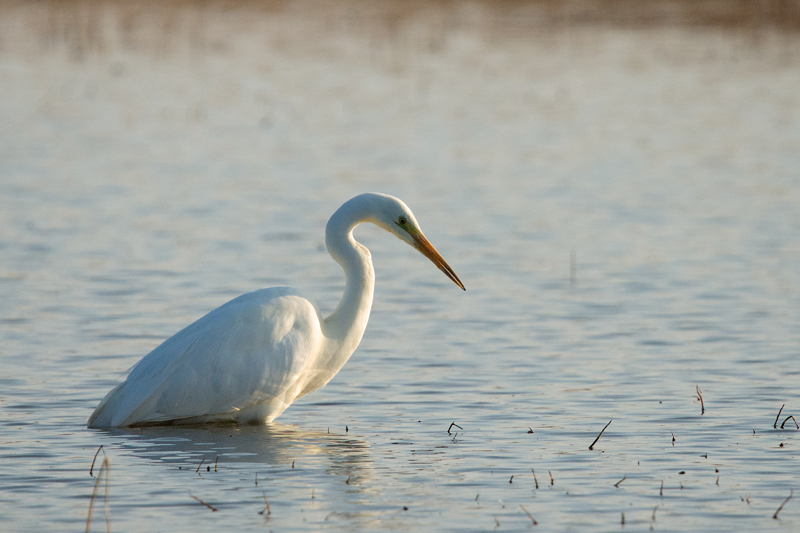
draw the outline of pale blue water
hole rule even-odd
[[[0,30],[0,520],[9,531],[83,530],[94,483],[88,469],[99,444],[110,459],[110,526],[118,531],[385,531],[527,530],[533,514],[542,530],[791,531],[800,527],[800,501],[790,500],[775,521],[772,514],[800,481],[795,425],[773,430],[776,414],[800,416],[800,40],[793,32],[703,28],[544,27],[524,18],[507,34],[508,12],[475,4],[418,7],[393,15],[393,7],[313,9],[295,2],[268,8],[30,5],[2,7]],[[324,312],[334,309],[344,278],[324,249],[324,223],[343,200],[370,189],[396,194],[412,207],[424,230],[468,287],[464,294],[414,250],[370,227],[356,233],[373,252],[378,282],[370,326],[358,351],[328,387],[294,404],[272,427],[89,431],[84,424],[95,405],[138,359],[180,328],[242,292],[286,283],[316,295]],[[105,529],[103,499],[96,501],[92,531]],[[588,447],[605,424],[614,419],[592,452]],[[704,392],[705,415],[694,396],[697,385]],[[261,516],[266,493],[272,514]]]

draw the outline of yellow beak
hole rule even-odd
[[[456,284],[463,290],[466,290],[463,284],[457,275],[440,254],[426,238],[422,233],[417,233],[416,235],[412,235],[418,250],[429,259]]]

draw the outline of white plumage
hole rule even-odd
[[[336,310],[323,320],[316,305],[295,288],[279,287],[259,290],[242,295],[214,310],[169,338],[134,366],[125,381],[109,392],[90,417],[88,427],[116,427],[137,425],[184,424],[213,422],[262,423],[274,420],[296,399],[325,385],[341,369],[360,342],[368,321],[374,289],[374,273],[369,251],[353,239],[352,231],[360,222],[372,222],[407,242],[429,258],[463,290],[463,285],[454,272],[423,235],[411,211],[398,199],[384,194],[366,193],[349,200],[329,220],[326,230],[326,243],[330,254],[344,269],[346,280],[345,293]]]

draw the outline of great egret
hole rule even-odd
[[[343,268],[346,279],[344,295],[335,311],[323,320],[317,306],[296,289],[285,287],[263,289],[242,295],[214,310],[169,338],[135,365],[125,380],[106,395],[88,420],[88,427],[112,427],[203,423],[210,422],[263,423],[273,421],[296,399],[322,387],[340,370],[358,346],[367,325],[374,292],[374,271],[369,250],[354,239],[352,231],[361,222],[371,222],[408,243],[428,258],[461,288],[466,290],[457,275],[425,237],[411,211],[401,200],[385,194],[367,193],[355,197],[343,204],[331,217],[326,228],[326,243],[329,253]]]

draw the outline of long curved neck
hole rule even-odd
[[[345,290],[342,299],[334,312],[323,321],[323,334],[336,344],[336,366],[343,365],[359,344],[367,325],[372,304],[374,289],[374,271],[369,250],[354,240],[353,230],[359,223],[370,220],[370,215],[357,196],[340,207],[329,220],[326,229],[326,245],[330,254],[343,268],[346,279]]]

